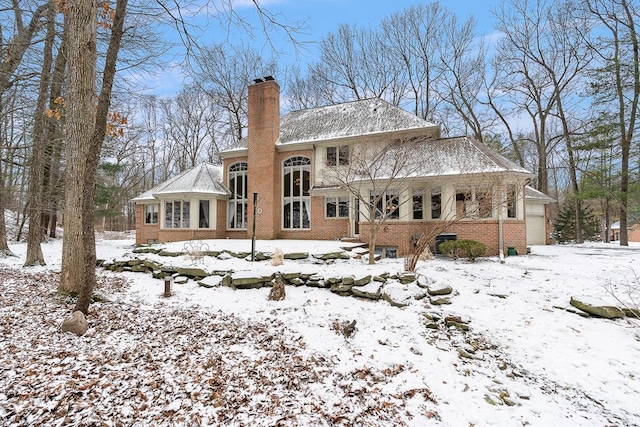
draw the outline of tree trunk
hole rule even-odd
[[[6,233],[6,225],[4,212],[5,190],[4,181],[5,183],[4,177],[2,171],[2,161],[0,161],[0,256],[15,256],[8,247],[8,243]]]
[[[621,75],[621,64],[616,62],[616,85],[620,111],[619,111],[621,135],[620,139],[621,157],[620,202],[621,206],[620,219],[620,246],[628,246],[628,218],[629,178],[630,174],[629,167],[631,143],[633,139],[640,95],[640,48],[635,26],[634,15],[631,11],[631,7],[626,0],[620,2],[627,21],[622,23],[629,29],[629,40],[633,54],[633,61],[631,65],[633,72],[633,86],[629,97],[625,90],[625,85],[628,84]],[[629,114],[628,121],[625,114],[625,107],[628,107]],[[616,35],[616,44],[622,43]],[[621,56],[616,51],[616,60]],[[620,49],[616,46],[616,50]]]
[[[3,256],[15,255],[9,250],[6,232],[6,226],[4,210],[6,195],[5,184],[7,180],[3,171],[3,163],[1,158],[0,161],[0,256],[5,255]],[[2,153],[3,147],[3,138],[4,134],[0,129],[0,154]],[[4,104],[2,98],[0,94],[0,111],[2,113]]]
[[[18,2],[13,2],[13,7],[16,18],[14,25],[16,29],[16,33],[10,44],[0,52],[0,107],[2,107],[5,93],[12,85],[12,79],[22,60],[26,51],[31,44],[34,36],[39,30],[42,24],[41,20],[47,10],[47,5],[40,5],[35,11],[29,24],[25,26],[22,20],[22,12],[19,8]],[[6,224],[4,212],[6,197],[4,185],[5,181],[2,171],[2,162],[0,162],[0,200],[0,254],[13,255],[9,249],[6,234]]]
[[[78,300],[74,309],[87,313],[92,293],[96,282],[95,273],[96,260],[94,224],[95,218],[95,191],[96,175],[100,154],[106,131],[107,117],[110,106],[112,89],[116,71],[117,58],[123,33],[123,26],[128,0],[118,0],[114,17],[111,36],[107,52],[101,90],[98,100],[94,126],[88,128],[93,130],[86,142],[84,169],[82,173],[84,180],[81,184],[79,193],[81,202],[78,206],[80,210],[79,215],[82,219],[78,240],[73,241],[82,248],[84,275],[78,294]],[[69,222],[68,212],[65,212],[65,225]],[[71,59],[72,44],[69,44],[69,58]],[[69,20],[69,31],[71,31],[73,21]],[[95,57],[94,55],[93,69],[95,74]],[[70,66],[69,78],[72,79]],[[95,49],[95,37],[92,41]],[[67,197],[67,208],[70,197]],[[67,233],[65,227],[65,238]]]
[[[95,283],[96,256],[94,223],[95,219],[95,196],[96,176],[101,150],[106,132],[108,113],[111,103],[111,95],[116,71],[117,59],[123,33],[123,26],[128,0],[117,0],[113,23],[111,36],[107,52],[103,75],[103,79],[96,112],[95,125],[90,142],[90,148],[87,158],[87,168],[85,192],[83,207],[84,226],[83,243],[86,270],[91,270],[91,282],[86,282],[79,295],[75,309],[87,313],[91,300],[91,296]]]
[[[60,122],[54,118],[48,118],[47,123],[48,138],[44,184],[45,190],[47,193],[46,205],[47,221],[44,225],[49,232],[49,237],[56,238],[57,212],[60,193],[60,173],[62,145],[63,137]],[[53,111],[60,108],[59,99],[61,99],[66,67],[66,27],[63,30],[62,42],[57,56],[51,81],[51,86],[49,102],[49,108]]]
[[[53,59],[53,47],[55,36],[55,16],[56,6],[54,2],[50,0],[47,12],[47,31],[44,49],[44,57],[39,87],[39,91],[34,120],[34,141],[30,163],[29,184],[29,224],[27,240],[28,244],[26,258],[24,266],[46,265],[41,247],[44,236],[42,219],[44,199],[44,177],[46,145],[49,138],[46,121],[45,106],[48,97]]]
[[[66,124],[67,136],[67,164],[65,182],[65,226],[59,292],[80,294],[85,289],[92,290],[95,282],[95,265],[87,266],[83,234],[87,220],[83,215],[88,185],[92,184],[87,166],[91,144],[91,130],[94,126],[94,91],[96,68],[97,11],[94,0],[77,0],[66,4],[68,8],[65,17],[67,30],[68,84]]]

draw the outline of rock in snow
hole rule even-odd
[[[578,297],[574,296],[570,300],[571,305],[583,311],[595,316],[611,319],[625,317],[624,311],[618,307],[598,298],[580,296]]]
[[[65,332],[70,332],[75,334],[81,336],[85,334],[88,328],[88,324],[85,317],[84,313],[80,311],[76,311],[72,313],[71,317],[65,319],[62,324],[61,329]]]

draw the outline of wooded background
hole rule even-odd
[[[217,152],[234,144],[246,134],[247,86],[255,78],[272,74],[282,87],[284,112],[378,96],[442,127],[444,137],[468,134],[537,174],[531,185],[558,200],[556,208],[581,224],[596,219],[602,228],[596,237],[577,226],[575,240],[608,238],[607,226],[621,220],[620,244],[627,244],[626,226],[640,219],[640,145],[636,136],[640,75],[638,30],[640,7],[638,1],[610,0],[505,1],[493,14],[494,34],[482,35],[474,19],[462,20],[440,3],[428,3],[398,11],[373,27],[344,24],[320,41],[320,55],[298,65],[287,65],[273,48],[268,56],[240,40],[228,38],[213,46],[200,44],[177,5],[171,8],[151,0],[100,1],[92,21],[97,32],[96,46],[95,123],[106,114],[96,178],[95,225],[99,230],[128,230],[134,228],[132,198],[172,176],[203,161],[218,163]],[[6,239],[25,239],[27,218],[37,218],[33,236],[55,236],[57,224],[64,226],[65,175],[70,169],[69,112],[70,95],[68,37],[65,22],[70,5],[62,0],[0,0],[0,249],[7,249]],[[163,68],[179,46],[186,83],[171,94],[150,94],[148,84],[141,77]],[[272,29],[288,34],[295,45],[300,27],[277,19],[255,1],[256,11]],[[231,1],[220,3],[216,25],[236,23]],[[99,111],[102,90],[112,77],[114,82],[107,111]],[[124,17],[120,42],[114,48],[114,31],[118,6]],[[108,51],[116,48],[117,67],[110,72]],[[174,38],[166,36],[167,25],[176,29]],[[7,235],[5,221],[10,221],[11,236]]]

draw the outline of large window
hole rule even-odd
[[[149,205],[144,205],[144,210],[145,224],[158,224],[158,205],[156,204],[147,204]]]
[[[507,218],[517,218],[517,193],[515,184],[508,184],[507,189]]]
[[[413,220],[422,220],[424,215],[423,214],[423,189],[413,189]]]
[[[310,186],[311,161],[308,157],[297,156],[285,160],[283,166],[283,229],[310,229],[310,222],[311,203],[309,194]]]
[[[199,200],[199,228],[210,228],[209,223],[210,223],[209,206],[210,205],[209,200]]]
[[[471,186],[458,188],[456,192],[456,213],[458,218],[465,219],[483,219],[492,218],[493,214],[493,195],[491,189],[488,187],[477,187]]]
[[[442,202],[441,187],[432,188],[430,197],[431,205],[431,219],[438,219],[441,217],[442,209]]]
[[[228,186],[231,193],[228,203],[228,228],[233,229],[246,229],[247,227],[247,176],[247,162],[240,162],[230,165],[228,176]]]
[[[190,201],[177,201],[165,201],[165,228],[190,228]]]
[[[326,207],[326,218],[348,218],[349,214],[348,201],[348,197],[327,197],[325,205]]]
[[[475,187],[475,195],[477,203],[478,209],[478,214],[479,218],[485,219],[492,218],[493,214],[493,194],[491,188],[487,187]]]
[[[326,150],[327,156],[326,160],[328,166],[349,165],[349,145],[343,145],[341,146],[335,146],[327,147]]]
[[[399,218],[399,197],[397,189],[387,189],[386,191],[380,190],[370,190],[370,204],[375,207],[375,219],[380,219],[385,216],[388,219],[395,219]]]

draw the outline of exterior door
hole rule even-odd
[[[354,208],[352,218],[353,223],[352,230],[352,237],[360,236],[359,235],[359,231],[360,209],[360,202],[358,198],[354,198]]]

